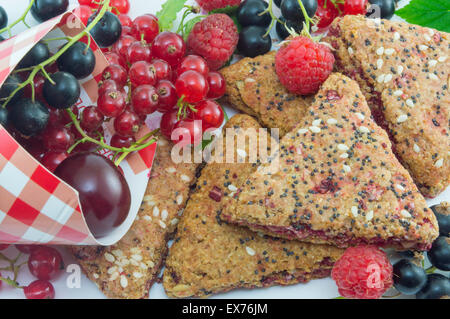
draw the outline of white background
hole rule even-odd
[[[338,296],[337,288],[332,280],[328,278],[327,279],[315,280],[307,284],[300,284],[292,286],[282,287],[273,287],[261,289],[243,290],[237,290],[211,297],[213,298],[234,298],[238,299],[259,298],[289,299],[292,298],[333,298]],[[56,291],[56,298],[105,298],[103,294],[97,289],[96,285],[91,282],[83,275],[81,277],[81,288],[67,288],[66,281],[69,274],[62,270],[60,275],[52,282]],[[155,13],[160,9],[161,5],[166,0],[130,0],[131,4],[130,16],[134,17],[147,13]],[[4,7],[9,16],[10,22],[13,21],[20,16],[27,6],[28,0],[0,0],[0,5]],[[23,298],[23,292],[19,289],[14,289],[3,283],[0,289],[0,298]],[[26,265],[22,267],[18,280],[21,285],[26,285],[35,279],[29,273]],[[150,291],[150,298],[167,298],[161,284],[155,284]],[[450,200],[450,189],[448,189],[437,198],[428,201],[430,206],[445,200]],[[66,266],[74,262],[74,259],[61,247],[59,250],[63,255]],[[14,248],[8,248],[5,253],[10,257],[15,256],[18,251]],[[23,25],[19,25],[13,29],[14,34],[26,29]],[[30,15],[26,20],[33,25],[36,23]],[[410,0],[402,0],[399,5],[405,5]],[[70,0],[72,6],[78,3],[76,0]],[[235,112],[227,108],[229,116]],[[0,267],[3,267],[4,262],[0,262]],[[8,275],[8,273],[3,273],[3,275]]]

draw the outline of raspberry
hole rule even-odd
[[[291,40],[279,50],[276,56],[276,72],[280,81],[291,93],[303,95],[315,94],[319,89],[321,84],[328,78],[332,71],[335,60],[333,55],[328,47],[322,44],[316,43],[307,37],[299,36]]]
[[[212,14],[196,24],[189,36],[188,41],[188,46],[191,51],[198,55],[202,56],[207,62],[211,70],[217,70],[229,60],[236,48],[239,38],[238,31],[236,26],[231,18],[224,14]]]
[[[378,248],[374,246],[357,246],[348,248],[341,257],[335,264],[332,271],[332,277],[339,289],[339,293],[344,297],[348,298],[371,299],[376,299],[381,297],[393,284],[393,268],[388,259],[386,254]]]
[[[241,2],[243,0],[196,0],[199,6],[208,12],[215,9],[224,8],[228,6],[238,6]]]

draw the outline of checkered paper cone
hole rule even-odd
[[[77,191],[51,173],[36,160],[0,125],[0,243],[27,244],[86,245],[112,245],[122,238],[130,228],[136,216],[146,189],[156,149],[156,143],[143,150],[128,156],[121,166],[131,191],[131,208],[128,216],[124,223],[107,236],[100,238],[94,238],[87,225],[83,216]],[[6,79],[26,53],[38,42],[47,35],[52,37],[74,36],[82,31],[84,27],[80,20],[68,11],[62,15],[30,29],[0,44],[0,86]],[[81,82],[82,92],[77,105],[79,109],[93,104],[97,99],[98,80],[108,63],[98,46],[92,40],[91,47],[96,57],[96,67],[92,75]],[[113,135],[113,128],[109,125],[105,130],[105,137],[107,141]],[[104,149],[100,154],[111,158],[113,154]],[[55,50],[64,43],[55,42],[50,49]],[[150,131],[146,128],[137,135],[142,136]]]

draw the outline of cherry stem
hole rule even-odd
[[[178,111],[177,116],[177,120],[181,120],[180,119],[183,114],[183,119],[186,118],[187,114],[187,108],[189,108],[192,112],[196,113],[197,111],[197,109],[192,105],[184,101],[185,96],[183,94],[180,99],[179,99],[177,103]]]
[[[2,29],[0,29],[0,34],[4,33],[7,30],[10,38],[12,36],[11,29],[15,26],[21,22],[28,28],[31,28],[25,20],[26,17],[29,12],[35,1],[36,0],[31,0],[27,8],[23,14],[15,21],[11,24],[7,26]]]
[[[71,38],[69,42],[55,54],[51,57],[45,61],[34,67],[28,78],[15,89],[3,104],[2,106],[5,107],[18,92],[28,85],[33,85],[34,81],[33,82],[34,78],[38,72],[43,70],[45,71],[44,76],[46,76],[53,85],[54,83],[50,78],[44,68],[48,65],[53,63],[71,47],[77,42],[85,36],[91,37],[89,33],[95,26],[103,17],[106,12],[110,9],[110,0],[104,0],[103,4],[100,10],[94,20],[81,32],[77,35]],[[29,9],[34,0],[32,0],[28,9],[26,13],[28,13]]]
[[[4,254],[0,253],[0,260],[7,261],[9,264],[9,266],[1,268],[2,271],[9,271],[13,272],[13,279],[2,277],[0,275],[0,280],[13,287],[16,288],[22,289],[23,287],[18,284],[17,279],[19,271],[22,266],[28,262],[24,262],[17,265],[16,264],[22,255],[23,254],[19,252],[19,254],[13,259],[7,258]]]

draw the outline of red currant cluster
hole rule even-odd
[[[93,0],[77,0],[80,6],[73,10],[85,25],[87,25],[88,21],[92,14],[94,10],[98,10],[100,6],[99,1]],[[129,0],[111,0],[110,5],[112,8],[112,12],[120,17],[121,14],[127,14],[130,9],[130,4]]]
[[[63,262],[61,254],[54,248],[46,246],[34,245],[14,245],[21,252],[16,258],[12,259],[7,258],[4,254],[0,254],[0,259],[9,263],[9,267],[4,267],[15,275],[11,278],[3,277],[0,273],[0,287],[3,282],[15,288],[23,289],[25,297],[28,299],[53,299],[55,296],[55,290],[50,280],[55,278],[63,268]],[[20,269],[24,263],[18,263],[20,257],[24,254],[29,255],[27,263],[30,273],[38,279],[34,281],[27,286],[20,286],[17,281],[17,277]],[[6,244],[0,244],[0,251],[3,251],[10,246]]]
[[[190,136],[192,145],[195,141],[200,141],[204,130],[221,127],[224,117],[223,109],[214,100],[223,96],[225,92],[225,81],[220,73],[210,71],[206,61],[202,57],[195,55],[186,55],[186,44],[180,35],[170,32],[159,33],[158,20],[154,15],[148,14],[137,17],[133,22],[127,15],[121,14],[119,18],[123,26],[121,37],[105,55],[111,65],[104,70],[99,88],[98,110],[103,116],[114,119],[114,125],[116,132],[110,145],[117,147],[127,147],[134,141],[133,136],[143,123],[147,115],[151,114],[157,111],[163,114],[161,122],[161,133],[170,140],[175,129],[180,129],[179,136]],[[181,142],[180,138],[173,138],[174,142]]]
[[[367,10],[368,6],[368,0],[348,0],[344,1],[336,0],[318,0],[318,5],[316,15],[320,21],[316,24],[320,32],[325,31],[328,26],[332,23],[335,18],[339,16],[365,14]]]

